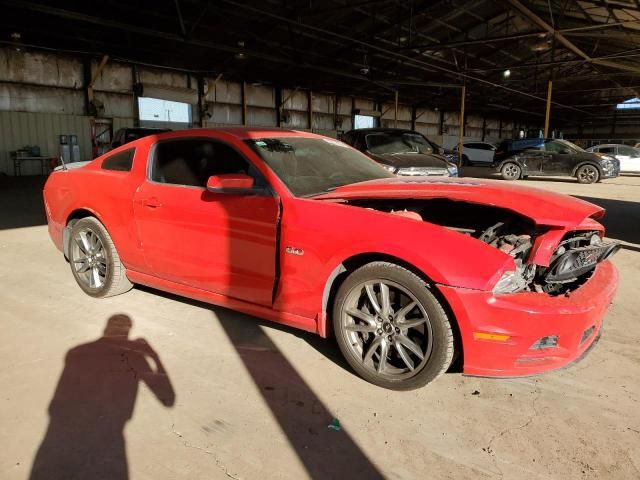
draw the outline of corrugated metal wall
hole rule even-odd
[[[27,146],[36,145],[40,147],[42,156],[58,156],[58,136],[63,134],[70,135],[77,135],[82,158],[90,158],[91,152],[90,126],[89,117],[83,116],[47,113],[9,112],[0,111],[0,171],[13,176],[13,163],[10,159],[9,152]],[[22,175],[40,174],[40,164],[32,162],[25,162],[22,166]]]
[[[68,56],[0,48],[0,64],[9,68],[0,68],[0,172],[13,174],[13,166],[9,159],[9,151],[29,145],[39,145],[42,155],[58,155],[58,134],[78,135],[82,159],[91,159],[90,117],[85,116],[85,100],[83,64],[81,60]],[[310,130],[333,137],[352,128],[352,108],[381,112],[380,125],[390,127],[395,125],[395,106],[391,103],[379,104],[371,99],[341,96],[322,92],[310,92],[302,89],[283,89],[281,127]],[[184,73],[141,66],[133,67],[127,64],[108,62],[94,84],[95,98],[104,104],[103,116],[112,120],[113,131],[134,125],[134,104],[133,86],[136,81],[169,87],[195,89],[198,83],[195,76]],[[207,76],[204,80],[205,86],[204,102],[206,107],[204,126],[242,125],[243,121],[242,83]],[[275,127],[277,122],[276,89],[268,85],[247,83],[245,87],[246,125]],[[451,143],[457,138],[459,127],[458,112],[444,112],[443,122],[440,126],[441,112],[422,108],[416,111],[416,129],[438,143]],[[485,119],[470,115],[466,120],[466,139],[481,140]],[[411,106],[399,104],[397,127],[411,128]],[[484,131],[487,139],[499,139],[499,126],[497,121],[487,119]],[[188,128],[187,124],[158,124],[154,122],[141,122],[142,125],[167,127],[175,129]],[[39,172],[38,164],[24,164],[23,174],[35,174]],[[511,137],[514,125],[503,123],[502,138]],[[199,109],[193,104],[193,123],[197,126]],[[98,67],[98,60],[93,60],[90,66],[93,75]],[[309,115],[310,101],[312,111]]]

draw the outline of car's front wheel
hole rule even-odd
[[[584,184],[589,184],[597,182],[600,178],[600,174],[597,168],[592,165],[589,164],[581,166],[576,173],[576,177],[579,183]]]
[[[99,298],[117,295],[130,290],[133,286],[125,274],[125,270],[111,238],[105,227],[95,217],[87,217],[76,221],[71,230],[69,250],[69,261],[74,278],[83,291],[91,296]]]
[[[347,277],[338,290],[333,307],[333,325],[337,342],[346,360],[359,375],[371,383],[394,390],[407,390],[420,387],[434,380],[448,369],[453,359],[454,344],[451,324],[443,308],[422,279],[408,270],[392,263],[382,262],[373,262],[356,270]]]
[[[516,180],[520,178],[522,173],[521,167],[517,164],[513,162],[509,162],[504,164],[501,168],[501,174],[504,180]]]

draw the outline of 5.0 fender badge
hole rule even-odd
[[[289,246],[285,247],[285,253],[301,256],[304,255],[304,250],[300,248]]]

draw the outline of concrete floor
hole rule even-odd
[[[527,379],[493,380],[448,374],[422,390],[397,393],[370,386],[348,370],[333,345],[319,338],[220,308],[206,306],[142,288],[107,300],[90,299],[76,286],[67,265],[48,237],[41,208],[38,181],[19,189],[0,183],[0,478],[127,478],[139,479],[376,478],[494,478],[623,479],[640,478],[640,294],[640,176],[625,176],[594,185],[580,185],[570,180],[528,180],[525,184],[576,195],[607,207],[609,234],[626,244],[614,259],[621,273],[620,291],[607,317],[602,340],[586,359],[569,369]],[[127,315],[133,324],[128,340],[116,340],[131,354],[110,356],[109,343],[100,338],[110,318],[111,327],[124,319],[116,314]],[[49,471],[30,474],[36,454]],[[164,365],[166,376],[150,373],[149,364]],[[64,474],[63,463],[76,464],[77,475]],[[335,416],[342,423],[340,432],[326,428]]]

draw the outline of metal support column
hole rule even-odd
[[[312,90],[308,90],[307,92],[308,106],[308,113],[307,111],[308,117],[308,127],[311,132],[312,130],[313,115],[312,96]]]
[[[205,88],[205,81],[203,75],[198,75],[197,78],[198,107],[198,113],[199,121],[198,123],[200,127],[204,127],[206,123],[204,118],[206,113]]]
[[[241,85],[242,108],[242,123],[243,125],[247,125],[247,111],[246,90],[246,81],[243,81]]]
[[[459,130],[458,158],[459,166],[462,162],[463,150],[464,135],[465,117],[465,106],[466,88],[466,84],[462,86],[461,95],[460,121]]]
[[[544,137],[549,139],[549,131],[550,111],[551,107],[552,87],[553,83],[550,79],[548,82],[548,86],[546,106],[545,120],[544,133]]]
[[[132,65],[131,69],[132,81],[133,88],[132,93],[133,110],[134,116],[133,121],[134,127],[140,127],[140,116],[138,100],[138,95],[139,91],[138,89],[139,79],[136,65]]]
[[[280,128],[282,123],[282,110],[283,106],[282,95],[282,86],[275,86],[275,93],[276,115],[276,126]]]
[[[398,90],[395,90],[395,94],[394,111],[394,128],[398,128]]]

